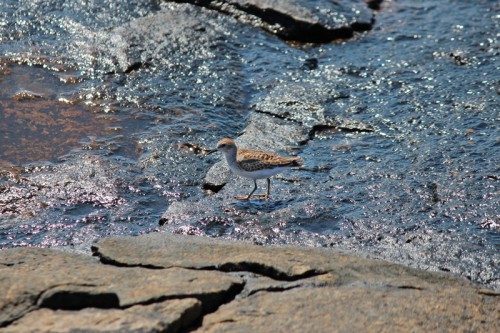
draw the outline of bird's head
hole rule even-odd
[[[231,139],[230,138],[226,138],[221,140],[217,143],[217,145],[216,149],[212,150],[211,150],[206,154],[210,154],[218,151],[224,154],[224,155],[230,153],[235,152],[237,149],[235,142]]]

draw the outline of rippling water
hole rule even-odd
[[[499,208],[498,72],[498,4],[490,0],[472,4],[456,1],[387,2],[377,14],[374,29],[348,40],[319,45],[289,44],[265,32],[209,10],[187,9],[194,20],[187,22],[171,12],[178,5],[143,1],[133,7],[126,1],[99,1],[89,5],[54,0],[41,3],[5,1],[0,4],[0,89],[0,159],[1,247],[22,246],[70,247],[86,252],[91,241],[109,235],[135,234],[164,230],[254,241],[266,244],[284,243],[342,247],[425,268],[449,270],[498,289]],[[243,180],[231,181],[215,196],[202,189],[203,177],[216,160],[180,150],[178,144],[186,141],[210,147],[222,137],[235,137],[244,132],[252,113],[262,105],[279,105],[279,100],[305,104],[305,110],[318,101],[317,111],[327,118],[338,117],[369,125],[374,131],[351,131],[316,125],[308,140],[283,148],[282,154],[297,154],[305,159],[307,170],[290,172],[273,181],[274,201],[241,203],[223,199],[224,191],[246,191],[252,186]],[[162,228],[157,223],[168,208],[178,202],[224,208],[211,217],[205,208],[195,214],[179,207],[178,222]],[[153,32],[168,21],[171,36],[152,34],[146,42],[140,38],[143,23]],[[321,122],[298,113],[293,121],[312,126]],[[140,45],[138,54],[126,53],[124,46],[131,41]],[[416,264],[412,263],[417,256],[428,258]],[[303,65],[317,62],[317,68]]]

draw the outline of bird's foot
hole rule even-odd
[[[241,201],[248,201],[250,198],[250,196],[235,196],[234,198]]]
[[[238,200],[245,201],[247,201],[254,197],[260,200],[266,200],[268,199],[268,195],[266,194],[254,194],[256,195],[246,196],[235,196],[234,198]]]

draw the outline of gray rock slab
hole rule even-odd
[[[435,291],[401,288],[392,288],[370,289],[365,288],[347,289],[337,289],[328,288],[297,289],[281,292],[260,292],[247,298],[238,300],[222,306],[218,311],[205,317],[202,325],[196,332],[378,332],[495,332],[499,330],[500,317],[498,297],[479,294],[473,290],[460,288],[445,288]]]
[[[329,89],[314,82],[299,82],[301,83],[283,85],[277,86],[267,95],[255,99],[253,107],[257,111],[261,113],[267,113],[278,117],[296,122],[310,128],[315,125],[328,125],[331,121],[325,115],[325,110],[334,99],[342,93]]]
[[[8,333],[22,332],[87,332],[176,332],[181,328],[192,324],[202,313],[200,301],[194,298],[186,298],[161,302],[148,305],[137,305],[124,309],[106,309],[88,308],[78,311],[40,309],[29,313],[1,331]]]
[[[374,130],[372,126],[355,120],[354,118],[349,119],[337,116],[338,110],[338,105],[336,105],[336,101],[349,98],[348,92],[326,85],[323,82],[302,80],[299,82],[280,85],[273,88],[267,95],[256,97],[253,101],[252,108],[258,113],[263,113],[275,116],[293,122],[296,126],[300,124],[305,132],[306,131],[311,135],[311,131],[318,127],[328,127],[337,128],[350,131],[369,132]],[[252,127],[248,126],[246,131],[251,131]],[[304,142],[307,140],[303,139],[297,142]]]
[[[228,274],[235,276],[245,281],[244,289],[236,296],[236,299],[244,298],[259,292],[266,291],[277,292],[299,288],[322,287],[331,285],[332,281],[336,281],[332,273],[328,273],[292,281],[287,281],[277,280],[258,274],[239,271],[241,272],[229,272]]]
[[[230,271],[239,270],[255,271],[264,275],[272,276],[278,279],[295,279],[319,273],[307,260],[300,260],[301,249],[284,249],[291,251],[290,255],[296,253],[296,257],[289,256],[288,259],[278,258],[272,248],[248,245],[240,245],[234,242],[215,241],[209,238],[174,235],[163,233],[156,233],[137,237],[126,237],[108,238],[100,241],[93,246],[94,254],[100,257],[101,261],[117,265],[142,266],[149,266],[161,268],[178,267],[201,269],[217,269]]]
[[[270,277],[276,280],[296,280],[314,276],[321,276],[325,284],[340,286],[361,284],[376,285],[389,284],[399,286],[412,286],[412,288],[429,288],[433,284],[446,279],[448,284],[469,285],[465,281],[450,279],[448,275],[427,272],[414,269],[380,260],[361,258],[331,250],[312,248],[286,247],[266,247],[231,241],[225,241],[193,236],[175,235],[164,233],[154,233],[135,237],[122,237],[102,239],[93,246],[94,254],[100,257],[102,262],[125,266],[149,266],[161,268],[178,267],[200,269],[216,269],[224,271],[247,271]]]
[[[232,197],[249,193],[253,184],[251,180],[238,177],[231,173],[224,158],[219,156],[220,160],[209,169],[203,181],[203,188],[218,194],[207,196],[202,193],[202,195],[192,197],[187,200],[173,202],[163,214],[160,220],[160,225],[169,224],[171,228],[176,228],[176,225],[184,224],[193,225],[191,229],[196,230],[196,224],[200,220],[213,225],[216,230],[223,230],[225,226],[232,226],[238,218],[238,214],[233,206],[227,204],[235,199]],[[252,112],[244,133],[235,140],[238,146],[254,149],[270,151],[285,156],[297,156],[294,150],[300,142],[307,141],[310,129],[297,122],[290,121],[266,112]],[[272,179],[271,194],[278,193],[282,195],[286,191],[297,191],[295,187],[288,184],[295,182],[297,171],[291,171]],[[258,181],[259,191],[263,191],[265,181]],[[287,212],[282,214],[291,215]],[[197,234],[197,230],[192,233]]]
[[[234,296],[242,287],[242,280],[217,272],[210,272],[190,270],[180,268],[164,269],[149,269],[137,267],[118,267],[100,264],[95,258],[48,249],[26,248],[0,250],[0,325],[4,325],[37,308],[44,308],[74,310],[91,307],[104,308],[121,308],[179,298],[196,298],[200,300],[204,311],[211,311],[218,306],[226,299]]]
[[[37,216],[43,208],[55,206],[63,202],[67,206],[87,203],[107,207],[122,206],[126,201],[122,195],[119,184],[116,180],[130,176],[130,171],[125,170],[122,164],[96,156],[82,155],[77,160],[56,166],[48,166],[40,169],[41,172],[34,173],[19,183],[7,188],[0,197],[0,203],[13,215]]]

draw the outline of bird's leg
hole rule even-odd
[[[264,199],[262,200],[267,200],[270,194],[270,178],[267,178],[267,192],[264,194],[257,194],[253,196],[255,196]]]
[[[248,196],[235,196],[235,199],[240,200],[245,200],[245,201],[250,199],[252,195],[256,190],[257,188],[257,184],[255,178],[254,180],[254,188]]]
[[[271,185],[270,180],[270,178],[267,178],[267,186],[266,199],[269,197],[270,193],[270,183]]]

